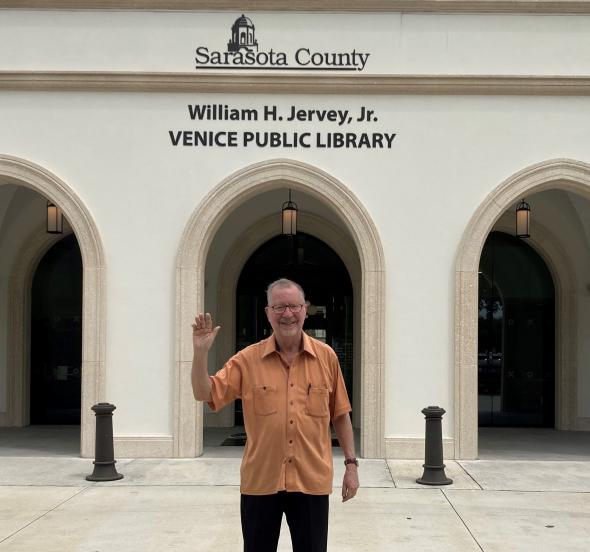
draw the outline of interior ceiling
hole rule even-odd
[[[283,203],[289,200],[289,189],[285,187],[260,194],[243,203],[230,214],[216,233],[210,248],[206,270],[210,277],[219,270],[222,260],[227,254],[230,249],[253,225],[268,217],[276,217],[276,224],[277,236],[281,230],[281,211]],[[311,214],[329,222],[343,231],[347,235],[351,236],[345,221],[341,220],[337,213],[320,200],[301,192],[292,190],[291,199],[297,204],[299,212],[299,221],[303,221],[307,214]]]
[[[28,216],[30,217],[32,213],[39,212],[39,221],[44,218],[45,210],[36,208],[44,202],[45,198],[37,192],[27,187],[11,184],[4,184],[0,183],[0,230],[5,221],[11,217],[18,217],[24,209],[28,209]]]
[[[280,230],[281,220],[281,211],[283,203],[289,199],[289,191],[287,187],[263,193],[254,197],[242,204],[229,215],[218,232],[214,241],[221,243],[233,242],[237,236],[245,232],[252,226],[263,219],[272,216],[276,216],[277,222],[277,234]],[[292,191],[291,198],[297,205],[299,212],[299,221],[303,220],[308,212],[327,221],[349,234],[347,228],[336,212],[320,201],[304,193]]]
[[[228,224],[233,225],[237,219],[249,222],[249,226],[255,223],[261,219],[276,214],[279,219],[281,210],[283,203],[289,199],[289,188],[282,188],[263,193],[249,200],[243,204],[230,215],[227,220]],[[291,198],[297,205],[302,217],[307,213],[313,214],[328,221],[346,231],[346,228],[336,213],[321,201],[301,192],[291,190]]]
[[[562,232],[564,225],[573,226],[583,241],[590,257],[590,201],[584,196],[561,189],[550,189],[535,194],[527,195],[523,198],[531,205],[531,217],[533,221],[537,221],[557,236]],[[493,228],[498,228],[504,224],[515,225],[515,215],[516,203],[504,211]]]

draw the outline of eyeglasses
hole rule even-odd
[[[276,305],[266,307],[272,309],[275,313],[280,314],[284,313],[288,307],[292,313],[296,313],[300,312],[305,305],[301,304],[290,304],[288,305]]]

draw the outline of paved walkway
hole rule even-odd
[[[338,488],[342,475],[341,458],[335,460],[335,488],[331,500],[329,546],[330,552],[427,551],[445,552],[590,551],[590,461],[514,461],[492,460],[447,462],[447,475],[454,479],[454,485],[439,488],[423,487],[414,482],[422,474],[421,461],[361,460],[360,475],[362,488],[355,499],[345,504],[340,503]],[[241,551],[239,512],[239,458],[216,458],[208,456],[195,459],[139,459],[118,461],[117,468],[126,478],[112,483],[89,483],[83,478],[93,470],[91,460],[70,457],[0,457],[0,551],[62,552]],[[279,550],[291,550],[288,529],[284,523]]]

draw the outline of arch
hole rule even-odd
[[[0,175],[11,183],[32,189],[60,206],[76,237],[80,248],[83,262],[82,337],[82,403],[81,426],[81,457],[94,457],[95,429],[94,415],[89,407],[104,399],[106,334],[105,297],[105,280],[104,252],[97,227],[89,211],[77,195],[59,178],[47,170],[29,161],[12,156],[0,155]],[[15,390],[17,401],[25,401],[22,383],[28,380],[24,339],[27,334],[27,296],[31,292],[22,283],[31,282],[35,267],[43,254],[55,240],[48,239],[44,236],[31,241],[25,248],[11,276],[11,289],[16,291],[8,307],[11,324],[17,324],[12,328],[13,336],[19,336],[9,356],[8,373],[19,382],[20,388]],[[13,403],[14,408],[20,406]]]
[[[555,188],[590,197],[590,165],[569,159],[554,159],[531,166],[508,178],[487,196],[474,213],[464,232],[458,251],[456,264],[455,335],[455,457],[461,459],[475,459],[478,453],[477,337],[478,271],[481,253],[487,236],[504,212],[513,205],[523,196]],[[556,288],[557,301],[556,312],[556,383],[558,387],[557,406],[557,426],[562,429],[573,429],[575,413],[575,332],[573,326],[575,318],[575,279],[571,264],[557,238],[536,222],[538,234],[530,243],[541,255],[550,268]]]
[[[176,326],[174,442],[174,455],[180,457],[191,457],[202,453],[202,433],[203,411],[201,403],[195,404],[191,389],[190,374],[192,359],[192,341],[189,329],[195,313],[204,310],[205,266],[210,245],[217,232],[229,214],[246,201],[261,193],[286,186],[305,193],[328,205],[347,223],[358,254],[361,270],[360,322],[361,332],[360,346],[361,398],[361,455],[372,458],[382,458],[384,454],[384,280],[385,272],[383,250],[374,224],[362,204],[343,184],[323,171],[298,161],[283,159],[277,159],[255,164],[229,176],[211,191],[192,214],[182,237],[177,258]]]

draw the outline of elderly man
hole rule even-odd
[[[325,552],[327,548],[329,495],[332,491],[333,472],[330,421],[333,425],[344,453],[346,466],[342,489],[342,500],[347,501],[354,497],[359,486],[352,427],[349,414],[351,410],[337,356],[330,347],[304,334],[303,327],[306,316],[306,307],[303,289],[293,281],[281,278],[268,286],[266,314],[273,330],[272,336],[237,352],[214,377],[207,374],[207,355],[221,326],[214,327],[210,314],[198,314],[193,325],[194,355],[191,374],[193,391],[196,400],[206,401],[215,412],[238,397],[242,400],[247,439],[241,467],[241,518],[245,552],[276,552],[282,517],[284,512],[290,529],[294,552]]]

